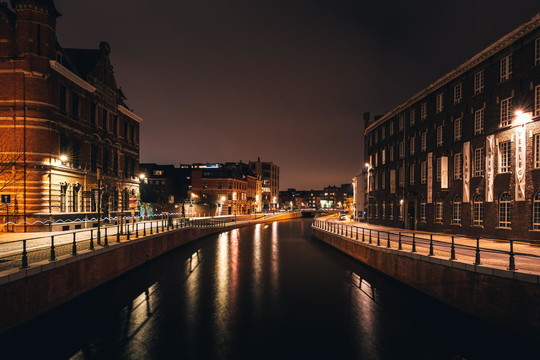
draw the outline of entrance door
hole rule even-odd
[[[408,202],[408,209],[407,213],[408,221],[408,229],[415,230],[416,220],[416,203],[415,201],[412,201]]]

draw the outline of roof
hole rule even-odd
[[[54,17],[58,17],[62,15],[61,14],[56,8],[54,2],[54,0],[11,0],[11,4],[14,9],[17,3],[27,2],[30,2],[35,3],[49,9],[50,11],[50,15]]]
[[[84,49],[65,48],[63,49],[75,66],[78,73],[83,79],[87,79],[89,74],[94,70],[101,55],[101,50],[97,49]]]
[[[452,71],[437,80],[426,88],[414,95],[405,102],[395,108],[367,127],[364,133],[366,135],[374,129],[387,121],[394,116],[398,114],[428,95],[438,90],[458,77],[500,51],[504,49],[519,39],[536,29],[540,26],[540,12],[531,19],[497,41]]]

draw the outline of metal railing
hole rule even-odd
[[[505,250],[495,249],[481,246],[481,241],[493,241],[489,239],[458,237],[461,242],[470,240],[471,244],[456,243],[456,235],[449,235],[435,234],[439,237],[448,236],[447,241],[434,239],[434,234],[394,231],[374,229],[332,221],[325,219],[315,219],[312,225],[315,228],[345,237],[351,240],[388,248],[392,248],[413,253],[422,253],[428,256],[448,256],[449,260],[454,261],[459,260],[463,261],[472,260],[474,265],[482,265],[482,261],[486,261],[491,264],[505,264],[507,270],[517,270],[516,261],[520,259],[520,268],[537,271],[540,267],[540,255],[514,251],[516,240],[506,240],[509,247]]]

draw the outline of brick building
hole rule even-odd
[[[276,209],[278,204],[279,190],[279,167],[271,162],[262,162],[259,157],[257,161],[250,161],[249,164],[250,170],[257,176],[261,178],[262,182],[262,202],[263,210],[267,211]]]
[[[12,11],[4,2],[0,4],[0,116],[0,193],[12,196],[10,206],[0,208],[0,218],[18,223],[33,224],[15,227],[17,231],[29,231],[58,228],[50,225],[42,226],[58,219],[89,219],[98,215],[98,172],[101,184],[101,211],[107,216],[115,216],[137,205],[136,196],[138,192],[139,124],[142,120],[127,107],[125,96],[117,85],[109,57],[110,45],[102,41],[98,49],[65,49],[57,42],[56,21],[60,14],[55,7],[53,0],[11,0]],[[79,228],[88,225],[84,220],[62,225],[62,228]]]
[[[500,238],[540,238],[540,13],[533,18],[377,120],[367,124],[365,132],[366,158],[369,164],[367,213],[369,222],[386,225]]]

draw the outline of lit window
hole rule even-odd
[[[381,176],[381,187],[384,191],[386,182],[386,177],[385,175],[386,173],[383,169]]]
[[[473,225],[480,226],[483,224],[484,206],[484,199],[482,195],[478,194],[473,198]]]
[[[410,185],[414,185],[415,181],[415,168],[414,164],[411,164],[410,167]]]
[[[443,93],[441,93],[436,96],[436,112],[439,113],[443,111]]]
[[[415,153],[415,136],[414,136],[410,138],[410,155],[414,155]]]
[[[399,116],[399,131],[402,131],[404,127],[404,116],[405,115],[401,114]]]
[[[474,74],[474,95],[476,95],[482,92],[484,88],[484,70],[482,70]]]
[[[499,203],[499,227],[504,228],[510,228],[511,222],[511,198],[509,194],[505,192],[500,196]]]
[[[454,141],[458,141],[461,140],[462,136],[462,118],[458,118],[454,120]]]
[[[390,149],[390,153],[389,158],[390,162],[393,162],[394,160],[394,144],[391,144]]]
[[[442,199],[438,198],[436,201],[435,206],[435,222],[438,223],[442,223],[443,217],[443,203]]]
[[[399,186],[402,187],[404,186],[404,169],[405,171],[404,167],[400,167],[399,170]]]
[[[454,199],[452,209],[453,209],[452,214],[452,223],[456,225],[462,224],[461,223],[461,198],[457,195]]]
[[[476,111],[475,110],[474,123],[474,134],[477,135],[482,134],[484,129],[484,109],[480,109]]]
[[[536,168],[540,168],[540,134],[535,134],[534,137],[534,167]]]
[[[454,179],[458,180],[461,179],[462,173],[462,155],[461,153],[458,153],[454,154]]]
[[[427,162],[425,161],[421,163],[421,182],[422,184],[426,184],[427,180]]]
[[[461,102],[462,100],[462,85],[461,83],[454,86],[454,104],[457,104]]]
[[[426,222],[426,199],[424,198],[422,198],[420,204],[420,221],[422,222]]]
[[[437,127],[437,146],[439,147],[443,145],[443,126],[441,125]]]
[[[421,104],[421,120],[423,120],[427,119],[427,102],[425,102]]]
[[[505,57],[500,60],[500,82],[503,82],[511,78],[512,72],[512,55],[510,55]]]
[[[394,132],[394,122],[392,121],[390,121],[389,126],[389,136],[393,136]]]
[[[500,120],[501,126],[506,126],[510,125],[512,117],[512,98],[508,98],[501,101],[500,114]]]
[[[485,160],[484,153],[484,148],[482,147],[480,148],[476,148],[474,154],[474,175],[475,177],[479,177],[484,175]]]
[[[537,38],[535,41],[535,65],[539,65],[540,63],[540,38]]]
[[[399,144],[399,157],[402,158],[404,157],[404,143],[402,140]]]
[[[410,111],[410,126],[413,126],[415,123],[415,111],[416,110],[412,109]]]
[[[389,216],[389,220],[393,220],[394,216],[394,204],[392,201],[390,204]]]
[[[511,143],[510,141],[506,141],[504,142],[500,142],[499,145],[499,173],[505,173],[510,171],[510,159]]]
[[[436,162],[436,181],[439,182],[441,181],[441,158],[439,157]]]
[[[421,151],[423,151],[423,152],[427,150],[427,130],[421,134]]]
[[[401,200],[399,204],[399,220],[402,221],[403,221],[404,207],[403,200]]]
[[[383,166],[386,162],[386,149],[382,149],[381,158],[381,159]]]
[[[535,87],[535,100],[534,115],[535,117],[540,116],[540,85],[539,85]]]
[[[384,219],[385,219],[386,208],[386,204],[383,200],[382,207],[381,218]]]
[[[533,201],[533,229],[538,230],[540,230],[540,191],[535,194]]]
[[[377,219],[378,217],[378,204],[376,203],[375,205],[374,218]]]

